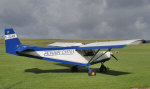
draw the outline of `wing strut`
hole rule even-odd
[[[100,50],[100,48],[91,59],[88,63],[89,64],[93,61],[96,60],[104,55],[108,52],[112,50],[110,49],[109,49],[104,53],[95,59],[93,60],[93,59],[97,54]]]

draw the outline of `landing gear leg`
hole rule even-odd
[[[71,68],[71,72],[78,72],[78,66],[72,66]]]
[[[90,76],[96,76],[96,70],[94,69],[90,69],[88,66],[88,71],[89,69],[88,74]]]
[[[107,72],[108,70],[104,64],[102,63],[100,68],[99,69],[100,72]]]

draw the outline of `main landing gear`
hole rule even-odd
[[[71,72],[78,72],[78,66],[72,66],[71,68]]]
[[[94,69],[90,69],[89,66],[86,66],[88,69],[89,70],[88,73],[89,76],[96,76],[96,70]],[[108,71],[108,69],[102,62],[101,65],[99,69],[99,72],[103,72],[103,73]],[[72,66],[71,68],[71,72],[78,72],[78,66]]]
[[[108,71],[109,69],[102,63],[99,69],[99,72],[104,73]],[[90,76],[96,76],[96,70],[92,69],[89,69],[88,74]]]
[[[91,76],[96,76],[96,70],[92,69],[91,69],[88,71],[88,75]]]
[[[88,74],[90,76],[96,76],[96,70],[92,69],[90,69],[87,65],[88,71],[89,69]],[[78,66],[72,66],[71,68],[71,72],[78,72]]]

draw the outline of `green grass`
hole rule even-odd
[[[4,40],[0,40],[0,89],[128,89],[136,87],[150,87],[150,44],[137,45],[133,46],[127,46],[126,48],[122,49],[118,49],[120,53],[118,54],[114,54],[120,59],[117,63],[117,61],[113,59],[104,64],[110,68],[109,72],[104,74],[100,73],[98,73],[98,71],[96,76],[88,76],[86,68],[81,68],[79,72],[71,73],[69,67],[61,66],[58,63],[41,60],[30,58],[23,57],[6,54],[5,51]],[[43,46],[49,43],[57,41],[78,42],[82,42],[86,43],[96,41],[100,41],[98,40],[61,40],[39,39],[24,39],[20,41],[25,44],[35,45],[39,46]],[[100,64],[96,64],[89,67],[94,68],[96,69],[99,68]],[[113,52],[115,51],[114,49]]]

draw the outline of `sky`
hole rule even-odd
[[[5,28],[13,28],[16,32],[19,38],[39,38],[44,39],[42,38],[55,39],[150,39],[150,0],[0,0],[0,35],[2,36],[4,32],[3,32]]]

